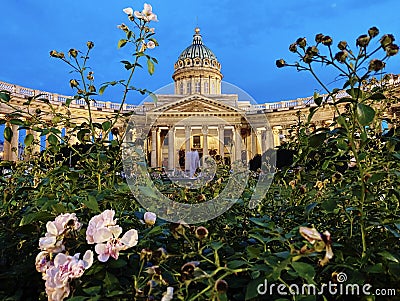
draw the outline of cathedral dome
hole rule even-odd
[[[209,94],[220,94],[221,92],[220,83],[222,79],[222,75],[220,71],[221,66],[213,52],[207,47],[203,43],[199,28],[196,28],[192,44],[185,49],[179,56],[177,61],[174,65],[174,73],[172,76],[175,82],[175,90],[176,94],[190,94],[194,93]]]
[[[206,58],[212,60],[217,60],[217,59],[214,53],[207,47],[203,44],[202,37],[200,34],[200,29],[196,27],[195,32],[195,33],[193,37],[193,43],[182,52],[178,59],[179,60],[184,60],[187,58],[193,59],[196,58],[204,59]]]

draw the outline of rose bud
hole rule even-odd
[[[92,70],[91,72],[90,70],[87,76],[87,79],[91,81],[95,80],[94,79]]]
[[[298,52],[297,51],[297,47],[296,43],[292,43],[289,47],[289,51],[290,51],[294,53]]]
[[[339,181],[342,179],[342,174],[338,172],[336,172],[336,173],[332,175],[332,183],[336,183],[334,182]]]
[[[192,261],[192,262],[185,263],[181,268],[181,274],[182,280],[187,280],[192,278],[195,269],[199,264],[200,263],[196,261]]]
[[[301,185],[299,188],[299,189],[300,194],[305,194],[307,191],[307,187],[305,185]]]
[[[319,52],[318,48],[315,46],[310,46],[312,47],[308,47],[306,51],[306,54],[312,56],[314,56],[318,54]]]
[[[167,251],[163,248],[161,247],[159,248],[155,251],[153,251],[153,258],[156,260],[162,260],[167,258]]]
[[[195,236],[199,239],[201,240],[207,237],[209,233],[208,229],[202,226],[198,226],[200,227],[196,228],[195,232]]]
[[[373,71],[377,72],[383,69],[384,69],[386,64],[382,61],[378,59],[374,59],[370,61],[369,66],[369,71]]]
[[[140,255],[140,260],[147,259],[145,260],[149,260],[152,256],[152,251],[150,250],[151,249],[145,248],[141,250]]]
[[[341,51],[337,53],[336,52],[334,59],[338,61],[340,63],[344,63],[346,61],[348,54],[346,51]]]
[[[118,28],[124,31],[124,32],[128,32],[129,30],[128,26],[127,26],[123,23],[117,26],[117,28]]]
[[[76,58],[78,54],[78,51],[76,49],[72,49],[72,47],[68,52],[68,53],[71,57]]]
[[[385,49],[387,56],[393,56],[397,54],[399,50],[399,46],[395,44],[391,44],[386,47],[385,48]]]
[[[155,224],[156,220],[157,217],[155,213],[151,212],[146,212],[144,215],[144,220],[146,224],[151,226]]]
[[[371,27],[368,31],[368,36],[369,34],[370,38],[374,38],[375,37],[379,34],[379,30],[378,28],[374,26],[375,27]]]
[[[296,40],[296,44],[300,47],[304,49],[306,46],[307,45],[306,38],[299,38]]]
[[[119,133],[119,129],[116,127],[115,127],[111,129],[111,133],[115,136],[117,136]]]
[[[312,62],[312,55],[307,54],[303,56],[302,59],[304,62],[308,64]]]
[[[73,79],[72,80],[71,78],[70,83],[71,88],[74,88],[79,86],[79,84],[77,80]]]
[[[316,43],[321,43],[324,37],[325,36],[321,33],[320,33],[316,35],[315,38]]]
[[[286,64],[285,60],[281,59],[277,60],[276,61],[276,66],[279,68],[281,68],[285,66]]]
[[[218,280],[215,284],[215,290],[219,293],[223,293],[227,292],[228,288],[228,283],[224,280]]]
[[[330,36],[324,36],[322,39],[322,44],[326,46],[328,46],[332,45],[333,40],[332,39]]]
[[[94,47],[94,43],[92,41],[88,41],[87,44],[88,49],[92,49]]]
[[[391,34],[385,34],[385,35],[381,37],[380,41],[382,48],[386,48],[388,45],[392,44],[395,40],[394,36]]]
[[[361,35],[357,38],[356,42],[356,46],[363,47],[364,47],[368,46],[370,39],[370,37],[368,35],[364,34],[362,35]]]
[[[347,46],[348,45],[346,41],[341,41],[339,42],[337,48],[338,46],[339,50],[345,50]]]

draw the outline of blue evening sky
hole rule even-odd
[[[396,0],[331,0],[305,0],[269,1],[205,0],[199,1],[185,0],[154,0],[149,2],[158,16],[159,22],[153,24],[156,29],[155,37],[161,46],[150,51],[159,61],[153,77],[140,70],[136,75],[134,85],[154,91],[172,82],[173,65],[182,50],[191,44],[193,31],[197,24],[200,28],[204,43],[213,50],[221,64],[224,80],[239,87],[248,93],[259,103],[292,99],[309,96],[319,87],[309,74],[301,73],[289,68],[279,69],[275,68],[275,59],[284,58],[289,62],[295,61],[296,57],[288,51],[288,46],[299,37],[306,37],[312,44],[316,33],[333,36],[335,46],[340,40],[347,40],[353,48],[355,39],[373,26],[377,26],[381,33],[392,33],[400,39],[400,2]],[[73,94],[68,82],[73,77],[68,66],[49,56],[49,51],[54,49],[67,53],[69,48],[85,49],[87,40],[94,41],[95,45],[90,61],[98,85],[104,82],[126,78],[127,73],[118,61],[131,58],[128,50],[117,50],[117,41],[125,35],[117,28],[118,24],[129,22],[121,9],[130,6],[135,10],[142,10],[144,2],[124,0],[68,0],[3,0],[0,22],[0,80],[27,87],[67,95]],[[96,98],[100,100],[119,102],[122,88],[115,88]],[[387,71],[399,73],[399,58],[394,57],[389,62]],[[337,74],[323,68],[325,82],[333,82]],[[139,94],[131,94],[128,103],[138,103],[144,98]],[[373,45],[379,45],[379,39],[373,39]]]

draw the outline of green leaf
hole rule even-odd
[[[365,270],[370,273],[374,273],[379,274],[384,273],[383,264],[381,263],[377,263],[379,264],[376,264],[372,266],[367,267]]]
[[[119,285],[119,281],[117,277],[112,274],[108,272],[107,271],[104,279],[104,283],[107,287],[109,291],[110,290],[116,286]]]
[[[337,203],[335,199],[329,199],[325,201],[321,204],[321,208],[329,212],[333,212],[336,208],[337,207]]]
[[[0,100],[4,102],[9,102],[11,98],[10,96],[10,92],[6,91],[2,91],[1,93],[0,91]]]
[[[382,93],[378,93],[380,92],[376,93],[375,93],[368,97],[368,99],[375,100],[381,100],[386,99],[386,96]]]
[[[101,290],[101,286],[94,286],[87,288],[83,288],[83,291],[87,294],[91,296],[94,296],[99,294]]]
[[[326,138],[326,133],[316,133],[318,134],[314,134],[309,137],[309,145],[312,147],[317,147],[321,145],[324,141]]]
[[[57,145],[59,142],[58,138],[53,134],[49,135],[47,139],[50,145]]]
[[[373,120],[375,116],[375,110],[371,107],[362,103],[359,103],[357,106],[357,110],[356,112],[357,118],[359,122],[362,126],[366,126],[370,124]]]
[[[99,94],[102,95],[107,87],[108,87],[108,85],[105,85],[101,86],[99,90]]]
[[[14,119],[10,120],[10,123],[16,125],[24,125],[24,122],[21,120],[17,119]]]
[[[35,221],[39,221],[44,222],[49,220],[53,218],[54,216],[51,214],[45,211],[39,211],[41,212],[36,212],[24,215],[20,222],[19,226],[23,226],[31,223]]]
[[[268,285],[266,288],[265,284],[266,280],[265,277],[260,277],[256,279],[251,281],[250,281],[246,288],[246,291],[245,300],[250,300],[255,298],[259,296],[260,295],[259,292],[260,290],[260,293],[264,292],[264,290],[268,290]],[[264,293],[266,294],[269,292],[267,291]]]
[[[305,211],[307,215],[311,214],[309,213],[319,204],[316,202],[314,202],[306,206]]]
[[[321,97],[314,98],[314,102],[318,105],[316,106],[320,106],[323,100],[323,97],[319,96]]]
[[[313,266],[309,264],[301,262],[292,262],[291,264],[293,268],[301,278],[306,279],[308,283],[313,283],[314,281],[313,279],[315,275],[315,270]]]
[[[87,207],[92,210],[96,212],[100,212],[97,201],[95,197],[89,194],[87,198],[83,198],[82,203]]]
[[[127,262],[121,258],[117,260],[113,260],[109,262],[107,266],[110,268],[115,268],[115,269],[123,267],[127,265]]]
[[[27,147],[31,145],[34,139],[34,138],[33,134],[27,134],[24,140],[25,147],[26,145]]]
[[[368,183],[373,183],[383,180],[387,175],[387,173],[383,172],[378,172],[380,173],[375,173],[368,179]]]
[[[224,243],[218,241],[214,241],[210,243],[210,247],[216,251],[217,251],[224,246]]]
[[[232,261],[228,261],[228,268],[233,269],[235,269],[245,265],[247,265],[247,261],[241,260],[234,260]]]
[[[68,108],[73,100],[73,98],[70,98],[66,99],[66,100],[65,104]]]
[[[102,123],[102,129],[105,131],[109,130],[111,126],[111,125],[110,121],[106,121]]]
[[[155,69],[154,62],[150,59],[148,59],[147,62],[148,71],[150,75],[153,75]]]
[[[399,260],[393,255],[387,251],[384,251],[377,253],[386,259],[390,261],[392,261],[398,263],[399,263]]]
[[[358,88],[352,88],[345,91],[351,96],[351,97],[355,99],[359,99],[362,98],[363,92]]]
[[[11,143],[11,138],[12,140],[13,134],[12,130],[8,125],[6,128],[5,126],[4,135],[4,139],[9,142]]]
[[[77,134],[77,137],[79,141],[83,142],[84,140],[85,135],[90,133],[90,130],[88,129],[84,129],[80,130]]]
[[[124,39],[120,39],[118,42],[118,48],[122,48],[123,47],[127,44],[128,40]]]

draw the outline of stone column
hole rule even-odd
[[[202,127],[203,141],[203,160],[208,154],[208,127],[207,125],[203,125]]]
[[[169,129],[168,134],[168,169],[169,171],[174,170],[175,166],[175,129],[172,125]]]
[[[189,126],[185,126],[185,171],[189,171],[190,167],[189,166],[189,161],[187,155],[187,153],[191,150],[190,147],[190,143],[191,127]]]
[[[252,128],[251,130],[251,158],[255,158],[254,157],[257,153],[257,138],[256,134]]]
[[[152,133],[151,140],[151,149],[152,147],[151,154],[151,167],[157,167],[157,128],[152,128],[151,133]]]
[[[19,138],[18,125],[14,125],[13,123],[12,128],[13,135],[11,141],[11,146],[10,161],[18,161],[18,155],[19,151],[18,142]]]
[[[40,153],[41,149],[41,141],[40,133],[36,131],[32,131],[32,134],[34,138],[34,140],[32,144],[32,153]]]
[[[262,138],[262,131],[261,129],[257,129],[256,134],[255,132],[256,136],[256,140],[257,152],[260,152],[262,156],[263,153],[262,150],[262,144],[261,140],[262,142],[261,136]]]
[[[241,125],[235,125],[235,161],[240,160],[241,160],[242,145],[241,130]]]
[[[266,129],[265,131],[264,129],[261,134],[261,147],[262,153],[265,153],[266,149],[267,133]],[[278,137],[279,139],[279,135],[278,133]]]
[[[218,126],[219,140],[219,153],[222,159],[224,156],[224,135],[225,137],[224,129],[225,129],[224,125],[220,125]]]
[[[280,144],[279,129],[277,127],[273,127],[272,132],[273,133],[274,147],[276,147],[280,146]]]

